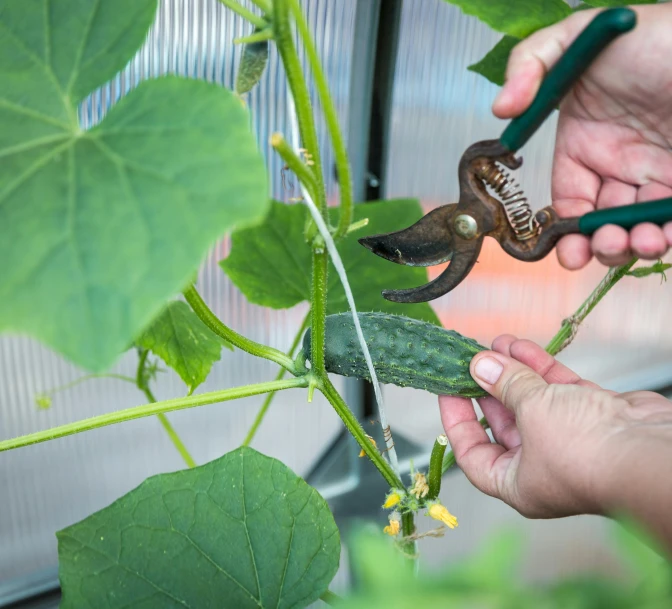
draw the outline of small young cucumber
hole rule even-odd
[[[487,395],[475,382],[469,373],[469,363],[475,354],[487,349],[475,341],[451,330],[447,330],[432,324],[401,316],[374,312],[358,314],[361,327],[368,346],[379,381],[403,387],[411,387],[425,390],[438,395],[449,395],[475,398]],[[352,316],[350,312],[327,316],[326,320],[325,339],[325,364],[328,372],[370,380],[368,368],[358,340]],[[303,337],[303,352],[309,358],[311,351],[310,328]]]

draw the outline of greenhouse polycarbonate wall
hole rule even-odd
[[[505,124],[493,118],[489,107],[498,89],[465,67],[481,58],[500,37],[444,0],[404,0],[394,92],[387,197],[417,196],[427,209],[457,200],[456,166],[464,149],[474,141],[498,137]],[[0,456],[0,586],[56,565],[55,531],[104,506],[152,474],[182,468],[182,462],[156,419],[144,419],[14,451]],[[505,331],[545,343],[603,276],[604,268],[596,264],[574,274],[560,269],[553,255],[531,266],[501,255],[496,244],[488,244],[470,278],[451,294],[433,303],[444,324],[486,343]],[[672,302],[669,284],[629,278],[601,303],[561,358],[585,377],[623,388],[665,384],[672,375],[672,327],[665,321]],[[231,41],[250,30],[216,0],[163,0],[156,24],[144,48],[119,78],[82,104],[81,119],[87,125],[95,124],[107,108],[140,80],[171,71],[232,86],[240,51]],[[443,538],[420,541],[422,559],[435,568],[438,561],[454,560],[474,550],[491,532],[512,524],[527,532],[535,559],[525,564],[531,576],[548,576],[589,566],[613,568],[603,537],[603,523],[593,518],[566,519],[552,523],[525,521],[504,505],[479,493],[457,472],[445,483],[441,498],[460,519],[460,527]],[[144,397],[131,385],[114,379],[95,379],[54,395],[52,408],[40,411],[35,404],[35,395],[79,378],[82,372],[27,338],[0,338],[0,435],[6,438],[144,402]],[[279,394],[252,446],[281,459],[299,474],[305,474],[342,426],[323,399],[307,405],[303,392]],[[247,304],[216,264],[228,252],[226,239],[215,248],[201,270],[199,286],[208,303],[225,322],[249,337],[286,349],[305,315],[305,306],[289,311],[272,311]],[[357,0],[303,0],[345,128],[351,75],[357,60],[351,53]],[[209,406],[173,414],[169,417],[200,464],[240,445],[262,400],[253,397],[240,402]],[[282,165],[267,146],[270,133],[289,131],[283,73],[274,50],[262,82],[248,100],[260,146],[268,161],[273,196],[286,201],[298,194],[282,186]],[[441,430],[435,396],[408,389],[385,388],[394,431],[428,447]],[[534,209],[548,204],[555,118],[551,118],[522,151],[524,166],[517,174]],[[240,352],[225,352],[201,391],[271,379],[277,370]],[[156,392],[159,399],[182,395],[185,388],[174,374],[163,374]],[[114,372],[133,375],[137,361],[132,353],[122,359]],[[332,160],[324,127],[319,132],[327,169]],[[423,531],[433,526],[422,517],[418,523]]]
[[[153,474],[183,468],[183,463],[156,418],[148,418],[6,453],[0,455],[0,590],[16,579],[56,565],[56,531],[100,509]],[[98,122],[109,107],[142,80],[169,72],[204,79],[232,88],[241,51],[232,39],[249,34],[251,28],[216,0],[163,0],[146,44],[123,73],[84,102],[80,110],[81,122],[88,127]],[[146,402],[144,396],[132,385],[116,379],[94,379],[54,395],[50,409],[41,411],[34,402],[37,395],[77,379],[84,373],[27,337],[0,337],[0,435],[7,438]],[[325,401],[317,397],[308,405],[303,391],[279,393],[252,446],[283,461],[299,474],[305,474],[340,429],[340,421]],[[199,287],[205,299],[223,321],[248,337],[281,349],[288,349],[306,313],[305,305],[289,311],[273,311],[248,304],[216,264],[229,253],[226,240],[213,249],[200,274]],[[168,415],[198,463],[204,463],[238,446],[244,439],[264,396],[175,413]],[[303,3],[337,103],[342,125],[346,124],[355,0],[332,2],[313,0]],[[269,147],[269,136],[277,131],[289,134],[284,73],[274,49],[261,84],[247,98],[259,144],[268,162],[272,196],[283,201],[298,195],[281,180],[282,163]],[[278,370],[272,363],[225,349],[208,380],[198,392],[273,379]],[[156,390],[157,400],[185,395],[185,387],[174,373],[161,374]],[[132,351],[123,357],[113,372],[134,376],[137,357]],[[325,168],[333,164],[324,127],[319,124],[319,136],[325,155]],[[333,195],[336,184],[328,183]]]

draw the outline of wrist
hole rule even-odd
[[[672,491],[661,481],[668,478],[668,464],[672,464],[672,422],[667,415],[666,420],[648,421],[638,420],[631,416],[633,412],[624,412],[620,417],[620,428],[611,435],[594,479],[596,494],[602,513],[609,515],[616,515],[624,513],[647,520],[655,516],[653,512],[663,505],[669,505],[668,501],[672,499]],[[629,406],[628,411],[634,410]]]

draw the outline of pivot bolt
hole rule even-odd
[[[476,220],[471,216],[467,214],[459,214],[454,220],[454,230],[457,235],[464,239],[470,240],[477,236],[478,232],[478,226]]]

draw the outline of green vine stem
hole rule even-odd
[[[273,33],[271,29],[264,29],[264,30],[256,32],[247,36],[233,39],[233,43],[236,45],[244,44],[248,44],[270,40],[273,38]]]
[[[218,0],[224,5],[254,25],[261,29],[267,27],[268,23],[263,18],[244,7],[234,0]]]
[[[415,539],[404,539],[412,536],[416,531],[413,512],[406,512],[401,515],[402,540],[400,542],[400,549],[410,558],[417,559],[416,544]]]
[[[131,420],[173,411],[238,399],[270,392],[302,387],[307,387],[309,383],[309,377],[300,377],[284,380],[267,382],[233,388],[192,396],[167,400],[121,410],[71,423],[4,441],[0,441],[0,452],[55,439],[106,426]]]
[[[591,294],[581,305],[573,315],[563,321],[560,329],[547,345],[545,350],[551,355],[556,355],[571,343],[576,334],[581,323],[602,299],[628,272],[637,261],[637,258],[633,258],[627,263],[617,267],[612,267]],[[443,457],[442,474],[456,464],[456,460],[452,450]],[[483,416],[479,421],[485,430],[489,429],[489,424]]]
[[[114,373],[91,373],[78,378],[70,382],[36,394],[35,398],[39,406],[44,409],[48,408],[51,404],[51,397],[57,393],[70,389],[80,384],[93,379],[106,378],[110,378],[124,381],[136,385],[136,379],[125,375]],[[41,400],[48,402],[44,405],[40,404]]]
[[[429,490],[426,499],[429,500],[437,499],[440,493],[441,483],[443,458],[445,453],[448,441],[446,435],[442,434],[436,438],[431,454],[428,475],[428,482]]]
[[[252,0],[250,1],[266,14],[270,14],[272,11],[272,7],[271,0]]]
[[[326,378],[324,349],[325,345],[325,334],[327,299],[327,288],[328,256],[326,251],[314,251],[312,263],[312,284],[311,307],[311,370],[320,377]]]
[[[602,299],[628,272],[637,261],[637,258],[633,258],[626,264],[616,267],[611,268],[602,280],[590,295],[571,317],[564,320],[560,329],[547,345],[546,350],[549,354],[554,356],[571,343],[577,331],[580,324]]]
[[[320,597],[320,601],[321,600],[328,605],[333,606],[338,606],[338,604],[343,602],[343,599],[334,593],[327,589]]]
[[[346,235],[353,218],[353,203],[352,180],[346,146],[339,125],[337,112],[332,98],[329,91],[329,86],[307,24],[300,6],[298,0],[289,0],[290,7],[297,26],[298,32],[302,40],[313,76],[334,150],[340,193],[340,213],[338,225],[334,236],[336,240]]]
[[[276,393],[271,391],[266,397],[256,417],[243,442],[242,446],[249,446],[253,439],[267,412]],[[304,333],[307,328],[310,317],[310,312],[307,313],[288,351],[288,355],[293,356]],[[277,381],[282,380],[287,370],[281,367],[275,379]]]
[[[342,420],[348,430],[358,443],[362,449],[382,475],[391,488],[404,488],[403,483],[394,472],[389,464],[382,456],[369,440],[364,430],[354,415],[326,375],[325,378],[318,387],[335,410]]]
[[[206,304],[194,286],[191,285],[183,291],[185,298],[199,318],[216,334],[242,350],[255,356],[267,359],[278,364],[293,374],[296,374],[293,359],[277,349],[253,341],[239,334],[222,323]]]
[[[159,413],[157,417],[168,436],[186,464],[190,468],[196,467],[196,463],[178,434],[164,413]],[[147,350],[140,350],[135,382],[136,386],[143,392],[150,403],[156,403],[157,401],[150,388],[148,382],[148,377],[146,373],[146,367],[149,351]]]
[[[296,175],[298,179],[307,189],[313,200],[317,200],[318,193],[315,178],[313,174],[305,163],[298,157],[289,144],[281,134],[276,133],[271,136],[270,141],[271,145],[278,153],[284,161],[288,168]]]
[[[327,205],[318,140],[309,91],[303,76],[303,70],[293,40],[289,16],[289,7],[288,0],[274,0],[273,6],[274,10],[273,24],[274,36],[277,48],[281,57],[296,109],[302,143],[312,156],[313,168],[318,196],[316,203],[322,215],[326,220]]]

